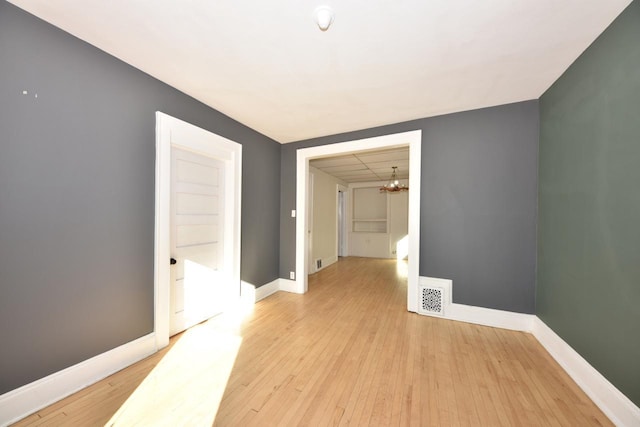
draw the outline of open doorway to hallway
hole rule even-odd
[[[406,242],[408,231],[408,195],[407,191],[389,192],[380,190],[388,183],[393,170],[397,171],[396,177],[400,185],[408,188],[410,155],[408,145],[379,150],[371,150],[309,160],[308,248],[310,260],[308,273],[312,274],[337,261],[339,256],[357,256],[377,258],[396,258],[399,252],[407,256],[406,250],[398,251],[398,241]]]
[[[407,245],[409,257],[407,270],[408,274],[408,284],[407,303],[409,311],[417,311],[418,266],[419,262],[420,163],[421,131],[415,131],[301,149],[297,150],[296,233],[296,292],[305,293],[308,288],[308,274],[322,268],[324,261],[321,257],[314,259],[309,246],[310,241],[315,245],[325,244],[333,249],[337,260],[337,231],[332,232],[324,243],[317,240],[325,233],[314,233],[310,227],[309,214],[310,199],[309,182],[310,162],[329,160],[333,157],[346,157],[339,162],[352,161],[359,156],[374,155],[387,150],[404,149],[409,155],[407,173],[411,170],[411,175],[407,176],[408,184],[411,189],[408,196]],[[383,172],[381,168],[367,168],[353,174],[355,182],[345,186],[367,188],[367,181],[376,184],[372,187],[376,193],[380,185],[389,179],[393,165],[387,165],[388,169]],[[362,232],[372,232],[383,231],[376,236],[389,234],[388,222],[387,218],[361,218],[369,221],[360,221],[354,225],[353,202],[348,202],[349,228],[353,234],[354,226]],[[383,255],[370,253],[366,256],[387,258],[392,253],[387,235]],[[336,205],[338,199],[337,184],[345,185],[344,179],[350,175],[344,175],[340,178],[343,182],[334,182],[332,192]],[[372,245],[376,237],[369,237],[369,241],[364,237],[364,246],[370,249],[379,245]],[[335,228],[337,207],[334,204],[329,217],[333,222]],[[348,163],[331,166],[349,173]],[[347,239],[348,254],[354,254],[351,239]],[[386,215],[388,210],[385,197],[385,206],[376,208]],[[314,170],[314,182],[318,181],[319,169]],[[318,221],[317,210],[314,214],[313,227]],[[314,187],[314,199],[319,187]],[[327,174],[329,180],[337,178]],[[377,215],[370,212],[364,216]],[[364,190],[361,195],[368,193]],[[377,173],[372,169],[378,169]]]

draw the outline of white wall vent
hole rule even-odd
[[[444,315],[444,291],[442,288],[429,286],[419,286],[419,314],[437,315],[441,316]]]
[[[451,302],[451,294],[452,280],[425,277],[421,277],[418,289],[418,314],[428,315],[443,316],[445,315],[445,309]]]

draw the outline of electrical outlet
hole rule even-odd
[[[290,271],[290,280],[295,280],[295,273],[294,271]]]

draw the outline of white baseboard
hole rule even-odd
[[[298,288],[297,286],[297,282],[293,280],[286,279],[280,278],[279,281],[279,290],[294,293],[301,293]]]
[[[443,315],[436,315],[447,319],[488,326],[520,331],[530,332],[532,328],[532,324],[534,315],[518,313],[461,304],[456,304],[452,302],[453,285],[452,280],[439,278],[419,276],[419,286],[437,287],[442,289],[443,293]]]
[[[243,304],[252,304],[256,302],[256,289],[254,285],[244,281],[241,281],[240,286],[241,287],[240,298]]]
[[[533,322],[531,332],[542,345],[578,385],[609,418],[617,426],[640,426],[640,408],[631,401],[594,368],[578,353],[540,319],[536,316]]]
[[[0,396],[0,426],[6,426],[27,416],[122,369],[156,352],[156,344],[155,333],[147,335],[43,378],[6,393]]]
[[[257,288],[254,285],[244,281],[241,281],[241,300],[246,304],[254,304],[259,301],[271,295],[279,290],[279,281],[282,279],[276,279],[272,281]]]
[[[271,295],[280,290],[280,279],[276,279],[271,282],[260,287],[255,290],[255,303]]]
[[[279,278],[262,286],[255,288],[252,284],[242,281],[241,284],[241,299],[247,303],[255,303],[279,291],[283,291],[295,293],[299,293],[296,287],[296,281],[280,278]]]
[[[486,308],[453,303],[445,306],[444,317],[451,320],[461,321],[471,323],[487,326],[526,332],[531,332],[534,315],[513,312]]]

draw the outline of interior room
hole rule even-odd
[[[0,0],[0,425],[349,425],[640,425],[640,226],[640,167],[640,1],[445,2],[279,3]]]
[[[355,256],[377,258],[398,258],[397,244],[406,238],[408,231],[408,191],[401,188],[408,188],[409,168],[409,147],[401,147],[375,151],[366,151],[343,155],[310,160],[310,201],[309,212],[310,256],[309,273],[314,273],[338,260],[338,256]],[[386,187],[398,181],[399,191],[381,191],[382,187]],[[398,259],[405,259],[408,255],[406,251]]]

